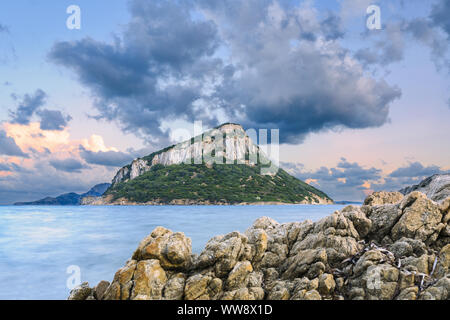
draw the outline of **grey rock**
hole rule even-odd
[[[101,280],[93,290],[93,295],[96,300],[102,300],[106,292],[106,291],[110,285],[111,284],[107,281],[103,281],[105,280],[102,281]]]
[[[437,202],[442,201],[449,197],[450,197],[450,173],[445,174],[437,174],[427,178],[416,185],[411,186],[400,190],[399,192],[406,195],[412,192],[417,191],[424,193],[430,199]]]

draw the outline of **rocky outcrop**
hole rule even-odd
[[[214,157],[224,156],[229,161],[237,161],[252,166],[256,164],[258,155],[262,158],[262,153],[259,152],[259,148],[247,135],[243,127],[237,124],[227,123],[204,133],[199,136],[167,148],[141,159],[134,160],[131,164],[120,169],[117,173],[112,182],[113,187],[121,182],[125,182],[136,178],[148,171],[154,166],[159,164],[165,166],[187,163],[201,164],[203,161],[207,162],[206,155],[210,155]],[[260,163],[268,163],[266,155],[264,159],[260,158]]]
[[[246,300],[273,299],[288,300],[361,300],[365,299],[378,300],[437,300],[450,299],[450,197],[440,203],[435,202],[416,190],[399,200],[394,194],[372,197],[365,202],[372,205],[348,206],[314,223],[310,221],[286,223],[281,224],[268,217],[259,218],[245,233],[235,232],[212,238],[199,255],[192,254],[190,240],[182,233],[175,233],[162,227],[157,228],[141,242],[129,261],[116,273],[112,282],[106,290],[104,281],[91,290],[86,283],[72,291],[69,299],[176,299],[197,300],[201,299]]]
[[[433,200],[438,202],[450,197],[450,173],[446,174],[437,174],[427,178],[416,185],[411,186],[400,190],[400,194],[401,193],[405,195],[410,193],[414,191],[418,191],[423,193],[429,198]]]
[[[404,196],[402,193],[398,192],[394,192],[378,191],[380,192],[375,192],[370,195],[365,199],[364,204],[365,205],[374,206],[376,205],[393,204],[400,202],[403,198]]]

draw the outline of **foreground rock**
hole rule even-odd
[[[315,223],[309,221],[280,224],[267,217],[260,218],[244,233],[235,232],[212,238],[200,255],[192,255],[191,242],[183,233],[175,233],[160,226],[141,242],[129,261],[115,275],[112,284],[102,282],[91,290],[86,283],[71,292],[70,299],[103,299],[107,300],[132,299],[138,300],[163,299],[180,299],[193,300],[210,299],[237,300],[277,299],[284,300],[361,300],[365,299],[384,300],[444,300],[450,298],[450,197],[438,203],[415,191],[403,197],[396,193],[386,193],[373,195],[362,207],[348,206]]]

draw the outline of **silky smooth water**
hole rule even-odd
[[[74,265],[79,267],[81,272],[81,281],[88,281],[92,287],[102,280],[111,281],[115,273],[131,256],[141,239],[148,235],[156,226],[163,226],[172,230],[183,232],[192,239],[193,253],[200,253],[207,241],[214,236],[235,231],[244,231],[259,217],[268,216],[282,223],[309,219],[315,221],[330,214],[344,206],[341,205],[270,205],[265,206],[0,206],[0,299],[66,299],[70,290],[67,286],[67,281],[71,274],[67,273],[68,267]]]

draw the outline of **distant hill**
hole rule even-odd
[[[282,169],[277,167],[272,174],[262,174],[262,169],[270,166],[270,162],[265,154],[254,144],[240,125],[228,123],[215,128],[200,135],[184,142],[161,150],[143,158],[136,159],[130,164],[120,169],[114,178],[111,186],[102,197],[97,198],[91,197],[86,199],[83,204],[202,204],[234,204],[291,203],[306,204],[311,203],[324,204],[333,202],[325,193],[302,181],[290,175]],[[207,155],[226,161],[227,165],[209,162]],[[216,147],[218,140],[223,137],[222,149]]]
[[[92,188],[87,192],[82,194],[72,193],[68,193],[55,197],[47,197],[36,201],[28,202],[18,202],[13,205],[80,205],[82,198],[87,197],[97,197],[103,195],[105,191],[109,188],[110,184],[108,183],[103,183],[97,185]]]

